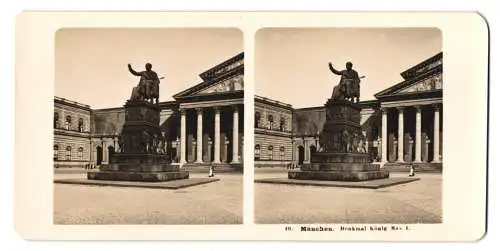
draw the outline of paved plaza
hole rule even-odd
[[[64,184],[54,184],[54,224],[60,224],[242,224],[242,209],[243,191],[242,184],[243,174],[220,174],[215,176],[221,181],[177,190],[146,188],[99,186]],[[86,177],[84,173],[73,172],[75,173],[54,173],[55,179],[65,179]],[[196,178],[206,177],[206,174],[196,173],[190,176]]]
[[[415,176],[422,179],[420,180],[405,184],[385,188],[373,189],[344,188],[255,183],[255,222],[261,224],[303,224],[326,223],[396,223],[403,224],[426,223],[442,223],[442,174],[419,174]],[[255,174],[255,179],[286,177],[286,172],[279,173],[275,171],[258,170]],[[391,173],[391,177],[407,177],[407,173]]]

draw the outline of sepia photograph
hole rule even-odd
[[[434,28],[332,28],[328,29],[268,28],[257,31],[255,42],[255,113],[254,117],[255,137],[254,155],[255,191],[255,222],[261,224],[295,224],[340,223],[391,224],[442,223],[442,173],[443,83],[442,78],[443,60],[441,30]]]
[[[53,127],[54,197],[54,224],[242,224],[244,110],[243,106],[244,72],[243,35],[238,29],[125,29],[74,28],[57,30],[55,41],[55,89]]]
[[[266,241],[478,241],[486,234],[487,181],[488,53],[488,26],[478,13],[406,12],[153,12],[47,12],[22,12],[16,19],[15,81],[16,85],[14,226],[18,235],[27,240],[141,240],[210,241],[227,240]]]

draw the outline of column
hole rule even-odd
[[[440,108],[439,104],[435,104],[434,106],[433,104],[434,112],[434,126],[433,131],[434,129],[433,145],[434,149],[433,154],[433,163],[439,163],[440,161],[439,155],[440,143]]]
[[[176,150],[176,163],[180,163],[181,149],[180,142],[180,138],[178,137],[177,136],[175,144]]]
[[[214,128],[215,126],[214,133],[214,159],[213,163],[220,163],[220,111],[219,107],[215,107],[214,109],[215,113],[215,123]]]
[[[404,162],[404,107],[400,107],[396,108],[398,109],[398,155],[397,162]]]
[[[180,110],[181,116],[181,127],[180,150],[180,161],[178,161],[182,164],[186,163],[186,110],[182,109]]]
[[[382,138],[381,147],[382,157],[381,161],[382,163],[386,163],[387,161],[387,151],[388,147],[387,142],[388,137],[387,134],[387,112],[388,112],[387,108],[383,107],[382,109],[381,107],[382,115]]]
[[[197,143],[196,145],[197,149],[196,162],[198,163],[202,163],[203,161],[202,153],[203,141],[203,110],[202,108],[198,108],[197,111]]]
[[[239,163],[239,156],[238,152],[239,148],[239,121],[239,116],[238,105],[234,105],[233,108],[233,124],[232,143],[232,163]]]
[[[420,163],[422,158],[421,157],[421,112],[421,108],[420,106],[416,106],[416,123],[415,142],[415,158],[414,162],[416,163]]]
[[[94,161],[92,161],[96,158],[94,157],[96,154],[96,150],[93,143],[92,144],[92,140],[90,137],[90,142],[89,155],[90,153],[89,160],[89,164],[94,164]],[[61,150],[58,150],[58,160],[59,158],[59,151]],[[60,145],[59,147],[61,147]]]
[[[310,154],[311,156],[310,151],[310,145],[309,141],[306,141],[304,144],[304,163],[311,163]]]
[[[108,146],[104,144],[104,142],[102,143],[103,155],[102,161],[103,163],[101,164],[109,164],[109,159]],[[72,148],[72,152],[76,150]],[[71,157],[73,160],[73,157],[71,153]]]

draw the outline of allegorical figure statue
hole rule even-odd
[[[343,130],[341,136],[341,142],[342,150],[343,152],[347,152],[349,151],[350,135],[348,131],[347,130]]]
[[[130,64],[128,64],[128,68],[131,73],[136,76],[141,76],[140,81],[138,85],[132,90],[131,100],[144,100],[159,103],[159,86],[160,80],[158,77],[157,73],[152,70],[152,66],[149,62],[145,66],[146,70],[141,72],[137,72],[133,70]]]
[[[341,75],[341,78],[338,85],[334,87],[332,95],[332,99],[337,100],[349,99],[353,102],[359,102],[360,90],[360,79],[364,77],[359,78],[358,72],[352,69],[353,65],[351,62],[346,62],[346,69],[339,71],[333,68],[332,63],[329,63],[329,68],[331,72],[337,75]]]

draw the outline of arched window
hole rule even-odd
[[[255,115],[254,124],[254,128],[259,128],[260,124],[261,115],[260,112],[256,112]]]
[[[254,155],[256,160],[259,160],[260,158],[260,146],[258,143],[256,146],[255,144]]]
[[[79,147],[78,150],[77,154],[79,155],[77,157],[81,160],[83,160],[83,151],[84,151],[83,147]]]
[[[66,149],[66,158],[67,160],[71,160],[71,148],[72,150],[71,146],[67,146]]]
[[[286,118],[282,117],[280,119],[280,131],[283,131],[281,132],[285,131],[286,127],[285,129],[285,119]]]
[[[67,115],[69,116],[66,116],[65,124],[65,128],[66,130],[70,130],[71,128],[72,119],[71,116]]]
[[[79,132],[83,132],[84,130],[84,122],[82,118],[81,117],[78,121],[78,130]]]
[[[268,129],[272,130],[273,128],[273,124],[274,120],[273,115],[268,115]]]
[[[268,146],[268,150],[270,154],[270,159],[273,160],[273,147],[274,146],[270,145]]]
[[[55,112],[54,115],[54,128],[59,128],[59,113]]]
[[[59,147],[56,143],[56,145],[54,145],[53,150],[53,160],[58,160]]]

